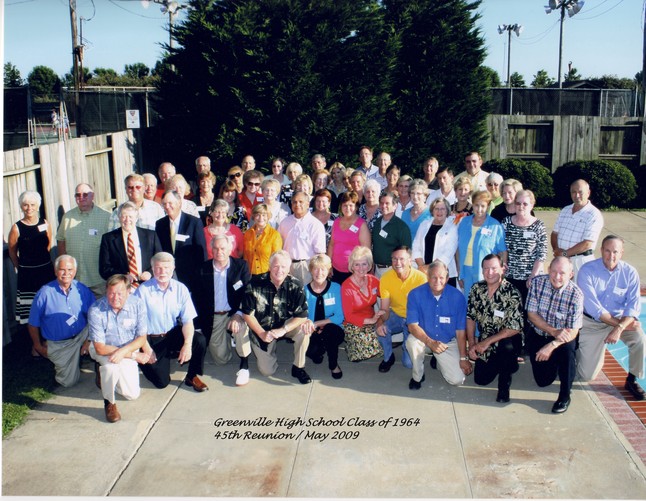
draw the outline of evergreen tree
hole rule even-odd
[[[500,87],[502,85],[501,80],[497,72],[491,68],[483,65],[479,68],[480,74],[480,78],[485,82],[487,87],[490,88]]]
[[[578,73],[578,70],[574,67],[570,67],[572,68],[569,68],[568,72],[564,74],[564,81],[569,82],[579,81],[582,80],[582,76]]]
[[[443,162],[461,167],[465,151],[482,149],[486,133],[485,121],[490,109],[490,95],[487,91],[489,83],[483,76],[482,65],[485,55],[484,40],[476,24],[480,16],[476,12],[480,2],[467,2],[463,0],[383,0],[387,18],[393,32],[397,33],[399,46],[393,91],[392,122],[391,130],[397,131],[396,146],[393,152],[397,164],[406,171],[421,164],[424,157],[434,154]]]
[[[525,88],[526,86],[523,76],[519,73],[515,72],[511,74],[510,78],[511,82],[511,86],[515,88]]]
[[[540,69],[534,76],[534,78],[530,85],[535,88],[541,88],[548,87],[554,84],[555,81],[549,76],[546,70]]]
[[[23,84],[20,72],[17,67],[10,62],[6,62],[4,65],[4,69],[3,82],[4,87],[18,87]]]
[[[60,79],[53,69],[41,65],[33,68],[27,78],[32,94],[39,96],[49,96],[58,94],[61,83]]]

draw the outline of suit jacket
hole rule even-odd
[[[106,280],[111,276],[118,273],[127,274],[129,270],[127,254],[122,235],[122,229],[118,228],[103,235],[100,246],[99,263],[99,272],[102,278]],[[142,272],[147,271],[151,272],[151,257],[162,250],[158,237],[154,231],[147,229],[136,227],[141,253],[142,263]]]
[[[175,264],[177,279],[183,283],[192,291],[195,284],[196,271],[207,258],[206,245],[203,226],[199,218],[186,213],[182,211],[174,252],[172,248],[170,232],[170,218],[166,216],[156,221],[155,230],[163,251],[173,254],[175,258]]]
[[[198,313],[197,325],[202,328],[202,332],[207,338],[211,335],[213,320],[213,314],[215,310],[214,303],[214,272],[212,259],[203,263],[199,271],[199,294],[194,294],[193,297]],[[233,316],[239,310],[247,284],[251,281],[251,276],[247,262],[243,259],[230,257],[226,280],[226,297],[231,309],[229,313],[229,317]]]

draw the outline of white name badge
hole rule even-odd
[[[130,328],[134,326],[135,324],[135,320],[133,319],[124,319],[123,322],[123,326],[127,328]]]
[[[529,239],[533,239],[537,237],[536,236],[535,232],[529,231],[524,231],[523,234],[523,238]]]
[[[264,197],[262,196],[258,196],[257,194],[256,199],[256,200],[259,204],[260,203],[264,202]]]
[[[377,288],[373,288],[372,290],[372,294],[377,294]]]
[[[298,237],[302,240],[307,241],[308,239],[308,234],[304,233],[300,233]]]
[[[564,314],[560,312],[556,312],[556,318],[561,320],[565,318],[565,314]]]
[[[98,230],[96,229],[89,229],[89,235],[92,236],[97,236],[98,234]]]
[[[620,287],[615,287],[613,291],[614,294],[619,296],[623,296],[626,294],[627,290],[628,289],[618,288]]]
[[[492,230],[489,228],[482,228],[481,232],[483,236],[488,236],[492,234]]]
[[[504,312],[499,310],[494,310],[494,315],[495,317],[504,318],[505,316]]]
[[[330,219],[329,221],[328,219],[327,225],[329,226],[333,226],[334,221]]]
[[[379,232],[379,236],[383,237],[381,238],[386,238],[388,237],[388,233],[384,230],[383,229]]]
[[[38,225],[37,229],[38,227],[39,232],[46,232],[47,230],[47,225],[48,224],[44,223],[40,225]]]
[[[439,318],[439,322],[442,324],[450,324],[452,318],[444,316],[440,316]]]
[[[324,305],[327,306],[332,306],[336,304],[335,298],[333,297],[329,298],[325,298],[324,301]]]
[[[197,211],[200,212],[204,212],[206,208],[205,206],[197,206]]]
[[[66,322],[68,326],[70,326],[74,324],[76,322],[77,318],[76,316],[70,316]]]
[[[356,233],[359,231],[359,228],[353,224],[353,225],[350,226],[349,229],[351,232]]]
[[[177,234],[175,238],[176,241],[184,242],[188,240],[190,237],[187,235],[181,234]]]
[[[238,290],[242,287],[243,284],[241,280],[239,280],[234,284],[233,285],[233,289],[237,291]]]

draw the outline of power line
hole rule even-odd
[[[148,16],[134,12],[124,7],[118,3],[117,4],[117,0],[108,0],[110,3],[119,8],[133,15],[143,18],[154,19],[158,20],[164,17],[166,17],[162,15],[158,16]],[[124,0],[119,0],[123,2]],[[130,0],[125,0],[125,1],[129,1]]]
[[[606,10],[594,16],[588,17],[578,17],[577,16],[576,21],[583,21],[587,20],[594,19],[603,15],[612,10],[621,4],[625,0],[619,0],[619,2],[613,6]],[[604,0],[604,2],[603,2],[596,7],[599,7],[608,0]]]

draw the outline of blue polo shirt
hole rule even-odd
[[[164,290],[160,288],[156,279],[152,278],[139,286],[133,296],[141,298],[146,306],[148,330],[148,334],[160,334],[167,333],[177,325],[179,319],[183,325],[192,321],[197,315],[195,308],[188,289],[184,284],[174,279],[170,280],[168,287]]]
[[[463,294],[451,285],[446,285],[439,299],[435,298],[428,283],[413,289],[408,296],[407,307],[407,324],[418,324],[431,339],[445,343],[449,342],[456,337],[456,330],[466,330],[466,315],[467,307],[466,300]]]
[[[59,341],[72,338],[79,334],[86,327],[88,310],[95,300],[94,296],[88,287],[77,281],[73,280],[67,295],[62,290],[56,279],[55,280],[43,286],[37,293],[32,304],[29,317],[29,324],[40,329],[41,336],[46,340]]]

